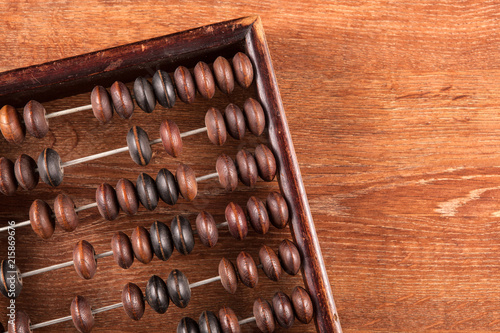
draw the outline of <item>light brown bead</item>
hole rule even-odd
[[[9,321],[8,324],[8,333],[30,333],[34,332],[30,329],[31,323],[31,321],[28,315],[25,311],[19,310],[15,312],[15,318],[13,321]]]
[[[226,106],[224,116],[226,123],[226,127],[227,131],[234,139],[241,140],[245,136],[246,126],[244,114],[238,106],[232,103],[231,103]]]
[[[301,265],[301,261],[300,254],[295,244],[289,240],[285,238],[281,243],[278,250],[278,254],[280,261],[282,267],[285,272],[290,275],[296,275],[300,269]]]
[[[219,264],[218,271],[219,275],[221,279],[221,283],[226,291],[232,294],[236,293],[238,282],[238,276],[234,266],[232,262],[225,258],[222,258]]]
[[[89,302],[82,296],[76,296],[73,300],[70,307],[71,311],[72,320],[75,327],[79,332],[84,333],[90,333],[94,325],[94,317],[92,313],[92,309]]]
[[[195,174],[192,168],[184,164],[180,164],[176,171],[176,177],[179,189],[179,191],[184,198],[189,201],[193,201],[197,194],[197,183]]]
[[[284,293],[278,290],[273,297],[272,301],[272,305],[274,312],[276,320],[280,326],[287,329],[293,326],[295,317],[291,301],[289,297]]]
[[[270,224],[270,220],[265,206],[263,202],[259,199],[252,195],[247,202],[247,212],[251,225],[256,232],[260,234],[266,234],[269,230]]]
[[[64,230],[68,232],[74,231],[78,225],[79,221],[78,215],[75,210],[75,205],[72,199],[68,195],[64,194],[59,194],[56,198],[54,202],[54,212],[56,221],[59,226]]]
[[[210,247],[214,247],[218,240],[218,230],[214,219],[212,215],[205,211],[201,211],[198,215],[196,219],[196,230],[201,241],[204,246]]]
[[[15,108],[9,105],[6,105],[0,109],[0,130],[5,139],[10,143],[19,144],[24,140],[25,134],[25,128],[21,122],[19,115],[15,109]]]
[[[215,84],[213,74],[208,65],[204,62],[200,61],[197,64],[194,69],[194,75],[198,90],[204,98],[210,99],[214,96],[215,92]]]
[[[219,321],[223,332],[226,333],[240,333],[241,329],[236,315],[232,309],[228,307],[222,307],[219,311]]]
[[[134,111],[135,105],[131,96],[130,90],[128,88],[123,82],[117,81],[110,87],[110,93],[114,108],[116,112],[121,118],[128,119],[132,116]]]
[[[242,149],[237,153],[236,158],[236,163],[238,167],[239,178],[241,182],[247,186],[252,187],[256,184],[258,175],[258,171],[256,162],[254,157],[248,150]]]
[[[223,93],[227,94],[231,94],[234,88],[234,78],[232,69],[230,64],[225,57],[220,56],[213,62],[213,68],[217,84],[219,88]]]
[[[254,135],[259,136],[263,133],[266,125],[266,118],[264,112],[260,103],[256,100],[252,98],[248,98],[244,104],[244,112],[246,117],[247,123],[248,128]]]
[[[255,262],[251,256],[246,252],[243,251],[239,253],[236,262],[239,277],[243,284],[250,288],[254,288],[258,282],[258,271]]]
[[[124,287],[122,291],[122,301],[124,310],[127,315],[132,319],[136,321],[140,320],[144,314],[145,308],[144,296],[140,288],[136,284],[128,282]]]
[[[295,314],[298,320],[305,324],[309,323],[312,319],[314,315],[314,309],[309,293],[303,288],[298,286],[293,289],[291,294],[291,298]]]
[[[270,192],[267,197],[266,202],[267,209],[272,223],[276,228],[280,229],[284,228],[288,224],[289,218],[289,213],[288,206],[286,201],[280,193],[276,192]]]
[[[41,138],[45,137],[49,130],[49,126],[48,122],[46,118],[46,111],[42,104],[34,100],[30,100],[25,106],[23,112],[23,116],[25,125],[28,132],[33,136],[37,138]]]
[[[237,188],[238,182],[238,172],[235,165],[233,160],[229,156],[225,154],[221,154],[217,159],[216,164],[216,169],[218,174],[219,182],[223,188],[227,191],[233,191]]]
[[[118,216],[119,210],[119,206],[117,198],[116,193],[112,186],[106,183],[102,183],[96,190],[96,201],[99,212],[105,219],[110,220],[114,220]]]
[[[93,246],[88,242],[84,240],[80,240],[75,246],[73,252],[73,260],[75,269],[77,273],[81,278],[86,279],[90,279],[95,275],[97,268],[97,261],[95,257],[95,252]]]
[[[207,134],[210,141],[215,145],[222,146],[225,142],[227,138],[227,133],[224,119],[222,115],[218,109],[211,107],[207,112],[205,118],[205,125],[207,128]]]
[[[36,172],[37,166],[35,160],[28,155],[22,153],[17,159],[14,166],[14,171],[16,179],[20,186],[26,190],[30,190],[34,189],[37,185],[39,181],[39,175],[37,170]]]
[[[232,62],[236,80],[241,87],[246,88],[250,87],[252,83],[254,75],[253,71],[253,67],[251,62],[247,55],[241,52],[239,52],[233,57]]]
[[[33,229],[36,234],[43,239],[47,239],[51,237],[54,232],[55,224],[52,211],[49,205],[44,201],[36,198],[32,204],[29,212],[30,222]]]
[[[174,80],[177,90],[178,95],[181,100],[186,103],[193,103],[195,99],[196,89],[194,81],[189,69],[183,66],[179,66],[174,73]]]
[[[167,153],[173,157],[177,157],[181,155],[183,146],[180,130],[175,122],[167,119],[161,122],[160,129],[160,135],[162,142],[163,146]]]
[[[132,247],[136,258],[142,263],[147,264],[153,259],[153,251],[149,233],[144,227],[139,226],[134,229],[131,238]]]
[[[226,206],[225,213],[225,217],[228,224],[228,228],[232,236],[236,239],[241,240],[247,237],[248,231],[248,226],[245,214],[242,207],[235,203],[231,202]]]
[[[113,234],[111,241],[111,247],[113,252],[113,256],[115,261],[122,269],[127,269],[133,265],[134,259],[134,253],[130,239],[125,233],[120,231]]]
[[[129,179],[122,178],[117,181],[116,187],[116,196],[120,207],[126,214],[130,215],[134,215],[137,213],[139,204],[136,188],[133,183]]]
[[[273,311],[269,303],[265,300],[261,298],[257,298],[254,302],[253,309],[253,314],[255,318],[257,326],[261,332],[268,333],[274,332],[275,328],[275,325]]]
[[[262,245],[259,251],[259,257],[261,265],[264,272],[269,279],[273,281],[279,281],[281,274],[281,266],[278,257],[274,251],[269,247],[265,245]]]
[[[17,190],[18,186],[18,182],[16,178],[15,172],[15,168],[14,164],[11,160],[1,156],[0,161],[0,192],[5,195],[9,196],[14,195]]]
[[[101,123],[106,124],[112,119],[113,115],[113,105],[110,97],[107,91],[104,87],[100,86],[95,86],[91,93],[91,102],[92,108],[94,115]]]

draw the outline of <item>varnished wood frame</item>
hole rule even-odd
[[[9,104],[21,108],[27,100],[34,99],[41,102],[89,91],[97,84],[107,86],[116,80],[130,81],[148,69],[152,72],[158,67],[172,72],[179,64],[192,65],[201,58],[212,59],[217,55],[226,54],[231,55],[240,50],[248,54],[255,67],[257,94],[266,114],[269,130],[270,145],[278,161],[279,173],[279,184],[291,210],[291,232],[303,258],[303,268],[302,275],[306,286],[313,300],[316,316],[316,327],[319,332],[342,332],[311,213],[286,119],[260,17],[246,17],[130,44],[47,63],[0,73],[0,101],[2,105]]]

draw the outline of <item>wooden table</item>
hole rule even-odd
[[[0,4],[2,14],[0,70],[7,70],[137,41],[227,19],[257,14],[262,18],[277,78],[342,324],[346,332],[375,331],[500,331],[500,244],[499,210],[496,198],[500,195],[499,154],[500,120],[499,114],[500,38],[498,27],[500,5],[490,2],[427,1],[423,3],[376,1],[292,2],[286,1],[225,4],[217,2],[93,1],[67,2],[18,1]],[[18,304],[28,308],[34,323],[68,314],[70,299],[83,291],[99,307],[118,301],[122,284],[129,280],[145,282],[155,269],[171,270],[173,264],[136,265],[135,270],[105,275],[114,263],[102,260],[97,279],[90,283],[78,280],[72,268],[30,279]],[[18,246],[31,244],[30,249],[17,249],[21,258],[32,260],[19,265],[27,270],[67,260],[73,243],[84,236],[99,250],[108,250],[110,234],[100,234],[104,221],[92,223],[89,215],[75,236],[59,232],[49,243],[34,238],[31,229],[19,234]],[[119,310],[98,317],[95,332],[159,330],[167,323],[171,332],[181,315],[197,316],[209,304],[237,304],[235,297],[209,288],[196,296],[205,298],[183,312],[173,307],[163,318],[149,310],[142,321],[134,324]],[[114,131],[80,124],[76,118],[64,121],[55,127],[60,130],[44,142],[27,139],[20,149],[33,155],[49,144],[59,148],[67,158],[108,147]],[[96,179],[78,179],[76,166],[63,190],[92,198],[93,188],[115,172],[134,173],[123,169],[119,157],[111,159]],[[41,189],[35,194],[20,192],[13,198],[2,198],[1,219],[24,219],[30,202],[38,196],[50,200],[49,191]],[[225,238],[214,256],[198,252],[189,263],[204,271],[230,249],[231,241]],[[268,281],[256,290],[241,289],[236,296],[250,300],[258,296],[271,297],[277,286]],[[0,154],[16,159],[15,151],[2,140]],[[289,278],[278,286],[285,289],[301,283],[300,278]],[[113,229],[131,229],[136,223],[128,218]],[[251,302],[237,307],[241,318],[251,311]],[[313,331],[315,326],[297,325],[291,332]],[[268,239],[254,236],[250,245],[241,245],[241,250]],[[209,146],[200,138],[201,147],[191,149],[194,154]],[[270,243],[277,244],[283,235],[271,234]],[[87,142],[101,131],[102,142]],[[57,329],[72,331],[71,323],[59,325]],[[8,302],[2,298],[0,304],[3,309]],[[187,205],[174,211],[188,211]],[[264,195],[269,187],[258,188]],[[237,152],[238,142],[230,145]],[[169,213],[166,208],[156,215]],[[214,208],[223,210],[223,203]]]

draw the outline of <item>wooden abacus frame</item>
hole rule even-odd
[[[146,69],[161,68],[171,72],[180,64],[194,66],[196,59],[202,57],[211,59],[219,55],[231,55],[238,51],[243,51],[249,56],[254,65],[257,93],[267,117],[270,145],[277,159],[279,174],[279,184],[291,211],[291,232],[301,254],[303,262],[303,279],[314,303],[316,326],[319,332],[342,332],[312,217],[287,123],[260,17],[246,17],[130,44],[47,63],[0,73],[0,102],[21,108],[27,100],[35,99],[41,102],[89,91],[96,85],[108,86],[116,80],[131,81]]]

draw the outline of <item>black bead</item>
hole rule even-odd
[[[152,157],[152,151],[148,136],[146,132],[142,128],[137,126],[133,126],[127,134],[127,144],[129,151],[131,157],[136,164],[143,166],[148,165]]]
[[[63,175],[63,170],[61,167],[61,160],[59,154],[54,150],[50,148],[45,148],[41,153],[38,158],[38,171],[41,178],[45,183],[54,186],[58,186],[62,182],[64,174]]]
[[[174,86],[170,77],[168,73],[159,69],[154,75],[152,79],[152,84],[154,92],[159,104],[167,108],[171,108],[175,105],[176,97]]]
[[[146,294],[146,300],[153,310],[161,314],[165,313],[167,311],[169,304],[169,298],[166,283],[159,277],[154,275],[147,281],[145,296]]]
[[[159,170],[156,179],[156,184],[159,195],[162,200],[169,205],[173,205],[177,202],[178,198],[179,191],[177,183],[174,175],[167,169],[163,168]]]
[[[9,260],[2,260],[0,264],[0,292],[6,297],[11,298],[16,298],[20,295],[23,285],[20,271],[15,264],[7,262]]]
[[[190,222],[182,215],[178,215],[173,218],[171,225],[171,229],[173,241],[176,248],[181,254],[187,255],[193,250],[194,246],[194,238],[193,233]]]
[[[173,242],[171,233],[169,228],[163,222],[155,221],[151,226],[150,231],[150,235],[151,241],[155,255],[160,259],[164,261],[169,259],[173,251]]]
[[[135,80],[133,89],[136,101],[139,107],[147,113],[151,113],[154,109],[156,105],[156,100],[152,85],[150,84],[148,80],[143,77],[139,77]]]
[[[217,333],[222,332],[219,321],[213,312],[209,311],[204,311],[200,316],[198,323],[200,331],[200,333]]]
[[[198,325],[195,320],[189,317],[185,317],[183,318],[182,318],[177,327],[177,333],[200,333]]]
[[[145,173],[141,173],[138,177],[136,185],[137,192],[140,201],[145,208],[152,211],[157,207],[159,199],[157,190],[155,182],[152,177]]]
[[[170,298],[175,305],[180,308],[185,308],[189,304],[191,296],[191,291],[187,277],[179,270],[175,269],[169,275],[167,279],[167,287]]]

